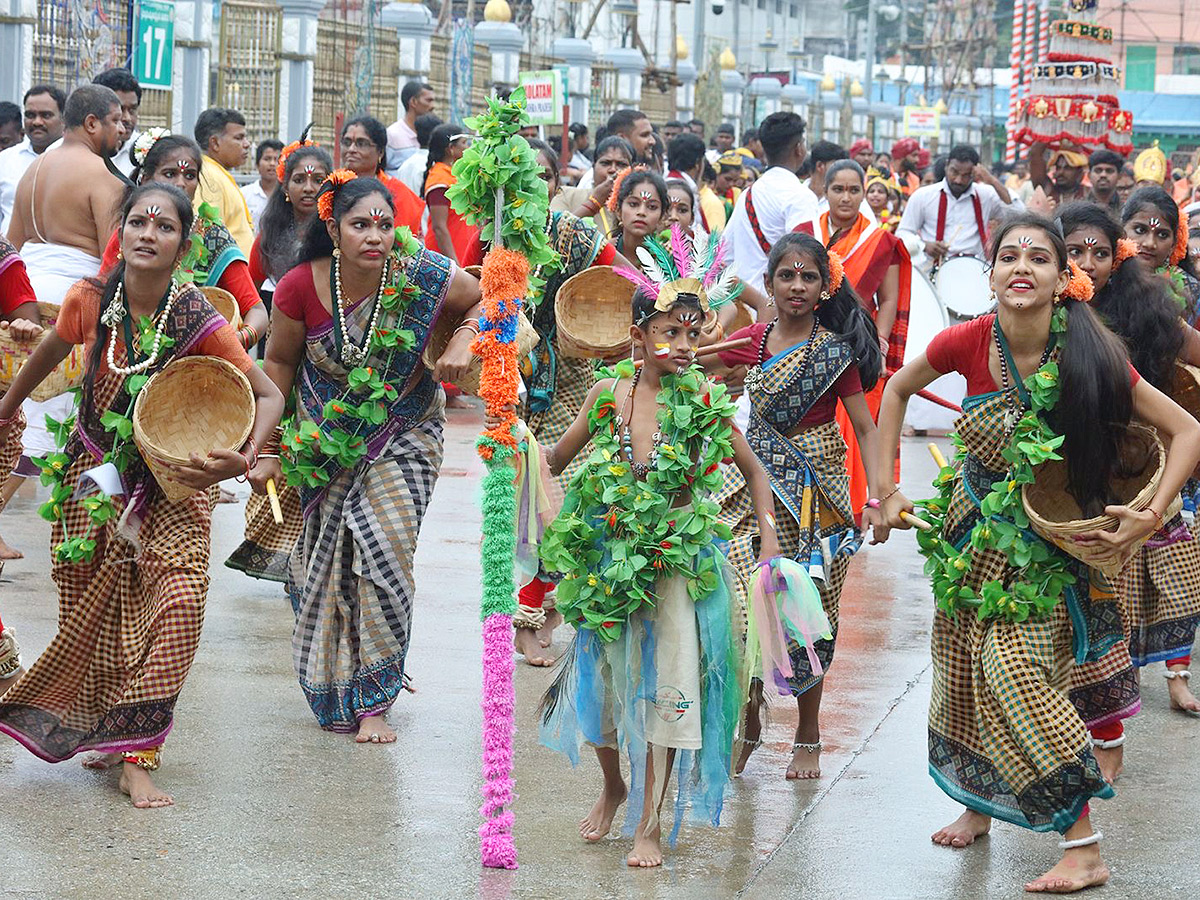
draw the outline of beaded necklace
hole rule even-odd
[[[334,310],[333,322],[334,330],[335,352],[346,367],[352,369],[363,365],[368,357],[371,337],[375,332],[383,306],[379,302],[384,286],[389,283],[392,263],[391,255],[385,257],[378,286],[371,296],[372,312],[369,323],[360,346],[346,340],[347,327],[344,313],[345,307],[352,304],[343,291],[340,274],[340,253],[334,253],[330,270],[331,299]]]
[[[118,285],[112,300],[100,319],[110,330],[106,359],[110,372],[124,376],[140,373],[156,363],[162,348],[166,324],[181,287],[173,282],[160,302],[155,314],[157,320],[152,347],[148,356],[140,362],[122,367],[115,364],[115,350],[118,325],[123,325],[128,360],[132,362],[139,350],[134,341],[132,330],[132,317],[124,298],[124,286],[123,279]]]
[[[997,349],[1001,374],[1001,388],[1007,397],[1008,408],[1005,414],[1005,434],[1011,433],[1024,412],[1024,404],[1018,395],[1020,391],[1010,391],[1011,381],[1008,359],[1009,353],[1001,330],[998,315],[993,321],[993,337]],[[1038,368],[1045,366],[1056,343],[1055,336],[1052,334],[1043,352]]]
[[[616,417],[616,428],[622,428],[622,450],[636,478],[645,479],[654,468],[663,442],[663,436],[661,427],[655,431],[651,450],[647,454],[648,462],[635,462],[629,421],[632,417],[633,398],[643,369],[637,368],[633,375],[630,388],[622,408],[622,414]]]

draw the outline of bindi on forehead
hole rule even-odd
[[[150,204],[145,207],[144,212],[145,216],[152,221],[158,218],[162,213],[163,209],[161,205],[155,204]]]
[[[387,210],[377,207],[372,207],[369,211],[369,215],[373,221],[377,224],[381,221],[387,213]]]

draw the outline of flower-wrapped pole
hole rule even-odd
[[[515,338],[532,266],[548,264],[555,258],[545,234],[549,200],[534,151],[516,132],[527,123],[523,91],[517,89],[506,103],[490,97],[487,113],[466,123],[479,137],[453,168],[457,183],[446,193],[454,209],[482,228],[482,237],[493,245],[484,260],[481,281],[483,306],[479,335],[471,348],[483,360],[479,392],[497,425],[481,434],[476,449],[488,468],[482,486],[482,629],[483,795],[480,860],[487,867],[516,869],[517,857],[512,833],[514,789],[512,777],[515,696],[513,687],[512,616],[516,609],[513,578],[517,509],[513,462],[519,446],[515,436],[518,374]]]

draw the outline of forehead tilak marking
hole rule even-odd
[[[387,213],[383,208],[370,208],[369,213],[373,220],[377,222]]]
[[[1025,249],[1031,248],[1034,244],[1034,240],[1030,237],[1026,235],[1023,235],[1017,238],[1017,244],[1020,248]]]
[[[162,212],[162,207],[152,203],[145,208],[145,215],[151,220],[153,220],[159,216]]]
[[[1099,243],[1097,238],[1093,237],[1088,237],[1084,239],[1084,245],[1089,248],[1093,248],[1097,247]]]

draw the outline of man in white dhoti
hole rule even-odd
[[[103,163],[120,145],[122,134],[122,109],[118,97],[110,88],[89,83],[76,89],[68,98],[63,115],[65,131],[61,146],[50,149],[33,162],[18,184],[8,236],[22,255],[38,302],[60,305],[70,287],[79,280],[99,273],[102,252],[117,222],[124,186]],[[46,428],[47,416],[61,422],[72,414],[74,397],[67,393],[42,402],[27,400],[22,407],[28,423],[23,436],[23,457],[1,492],[5,500],[13,495],[22,478],[40,474],[32,457],[42,457],[56,449],[56,442]]]

